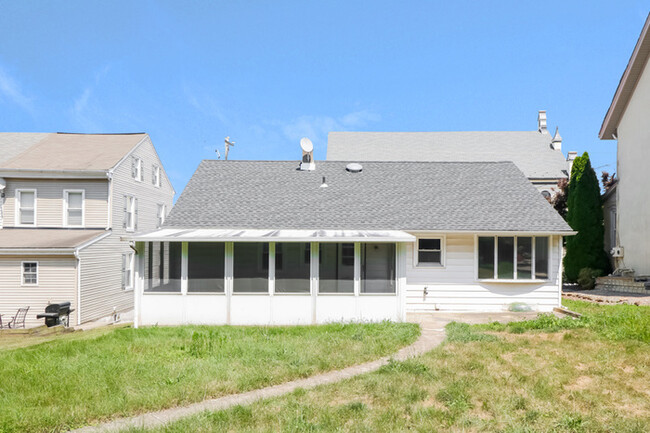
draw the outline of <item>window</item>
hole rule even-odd
[[[148,244],[148,262],[145,267],[147,279],[144,292],[156,292],[181,293],[181,278],[182,242],[153,242]]]
[[[142,166],[142,159],[137,157],[132,157],[132,178],[139,182],[144,180]]]
[[[157,165],[153,165],[152,168],[152,183],[155,187],[159,187],[161,186],[160,179],[160,167]]]
[[[442,238],[419,238],[417,245],[417,266],[442,266],[442,250],[443,242]]]
[[[133,289],[133,282],[134,281],[133,274],[133,268],[134,256],[133,252],[132,252],[122,254],[122,288],[125,290],[129,290]]]
[[[544,280],[548,278],[549,252],[548,237],[511,236],[478,237],[478,279],[519,280],[530,280],[539,279]]]
[[[328,243],[319,243],[319,293],[354,293],[354,243]]]
[[[392,294],[396,293],[395,277],[395,268],[396,262],[395,253],[395,244],[381,243],[361,243],[361,294]]]
[[[276,263],[275,272],[275,293],[310,293],[310,262],[305,262],[305,258],[310,254],[310,243],[275,243],[275,259]]]
[[[84,198],[85,192],[81,190],[82,191],[64,191],[64,226],[84,226]]]
[[[239,242],[234,244],[233,269],[233,293],[268,293],[268,243],[248,242]]]
[[[22,285],[38,285],[38,262],[22,262],[21,267],[22,276],[21,281],[22,279]]]
[[[124,209],[123,226],[126,230],[131,231],[137,230],[138,208],[137,198],[132,196],[124,195]]]
[[[157,228],[161,228],[164,223],[166,215],[166,208],[165,204],[158,204],[157,215]]]
[[[188,292],[191,293],[209,292],[224,293],[225,281],[225,245],[223,242],[219,243],[203,242],[190,242],[188,245]]]
[[[17,190],[16,195],[18,202],[16,208],[16,220],[19,225],[29,225],[36,226],[36,197],[37,195],[36,190]]]

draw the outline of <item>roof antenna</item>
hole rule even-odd
[[[217,155],[217,158],[220,159],[221,157],[221,155],[218,149],[215,150],[215,151]]]
[[[225,160],[228,160],[229,149],[230,147],[235,145],[235,143],[234,141],[230,141],[230,137],[228,136],[226,136],[224,142],[225,140]]]

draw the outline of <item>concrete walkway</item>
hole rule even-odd
[[[229,395],[207,400],[181,407],[176,407],[126,418],[122,418],[94,426],[89,426],[71,431],[76,433],[116,432],[126,428],[141,427],[151,428],[159,426],[205,411],[216,411],[226,409],[238,405],[246,405],[262,399],[279,396],[289,393],[299,388],[307,389],[322,385],[338,382],[361,374],[375,371],[392,360],[402,360],[422,354],[431,350],[441,344],[445,338],[445,326],[452,321],[457,321],[469,323],[485,323],[495,321],[507,322],[534,318],[537,314],[533,313],[432,313],[430,314],[409,314],[407,321],[420,324],[421,328],[421,335],[414,343],[401,349],[397,353],[376,360],[334,371],[321,374],[239,394]]]

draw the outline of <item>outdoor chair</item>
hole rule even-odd
[[[27,313],[30,307],[29,306],[24,308],[19,308],[14,317],[8,322],[7,327],[15,329],[19,328],[25,328],[25,321]]]

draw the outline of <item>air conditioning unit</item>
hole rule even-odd
[[[612,256],[613,257],[620,258],[624,256],[624,248],[621,246],[617,246],[613,248],[612,248],[610,252]]]

